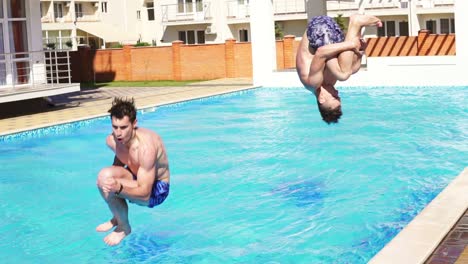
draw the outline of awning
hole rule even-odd
[[[77,22],[77,29],[87,32],[97,37],[102,38],[106,42],[110,42],[131,43],[136,42],[140,37],[135,33],[126,32],[120,31],[115,29],[115,27],[109,24],[101,23],[83,23]]]

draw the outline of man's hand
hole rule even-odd
[[[360,41],[360,51],[365,51],[366,47],[367,49],[368,44],[365,39],[361,38],[359,39]]]
[[[97,186],[103,190],[103,191],[108,193],[120,191],[120,183],[117,181],[112,177],[99,177],[97,182]]]

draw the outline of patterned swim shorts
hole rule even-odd
[[[314,49],[316,49],[320,47],[328,44],[339,43],[344,41],[344,35],[341,29],[337,23],[331,17],[327,16],[317,16],[312,18],[308,24],[307,31],[307,35],[309,42],[309,46]]]

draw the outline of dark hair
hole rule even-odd
[[[123,116],[128,116],[131,123],[132,122],[133,123],[136,119],[136,109],[133,98],[129,99],[125,98],[126,99],[115,97],[112,103],[112,107],[107,111],[110,113],[110,118],[115,117],[118,119],[122,119],[125,117]]]
[[[318,108],[323,120],[324,121],[328,124],[334,123],[338,123],[338,121],[342,114],[341,107],[342,106],[339,106],[333,109],[327,108],[329,107],[324,107],[319,103],[317,101]]]

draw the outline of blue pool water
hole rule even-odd
[[[4,137],[0,137],[0,254],[2,263],[365,263],[388,242],[467,165],[468,133],[467,87],[449,87],[389,88],[369,87],[341,89],[344,115],[340,124],[328,126],[321,121],[312,95],[302,88],[274,89],[264,88],[145,110],[139,113],[139,124],[157,131],[165,141],[170,161],[171,175],[171,194],[162,205],[152,209],[130,205],[130,219],[134,232],[117,247],[108,247],[101,241],[105,234],[94,232],[95,225],[110,219],[110,215],[95,186],[96,176],[101,167],[111,164],[113,156],[103,140],[111,129],[108,117]]]

